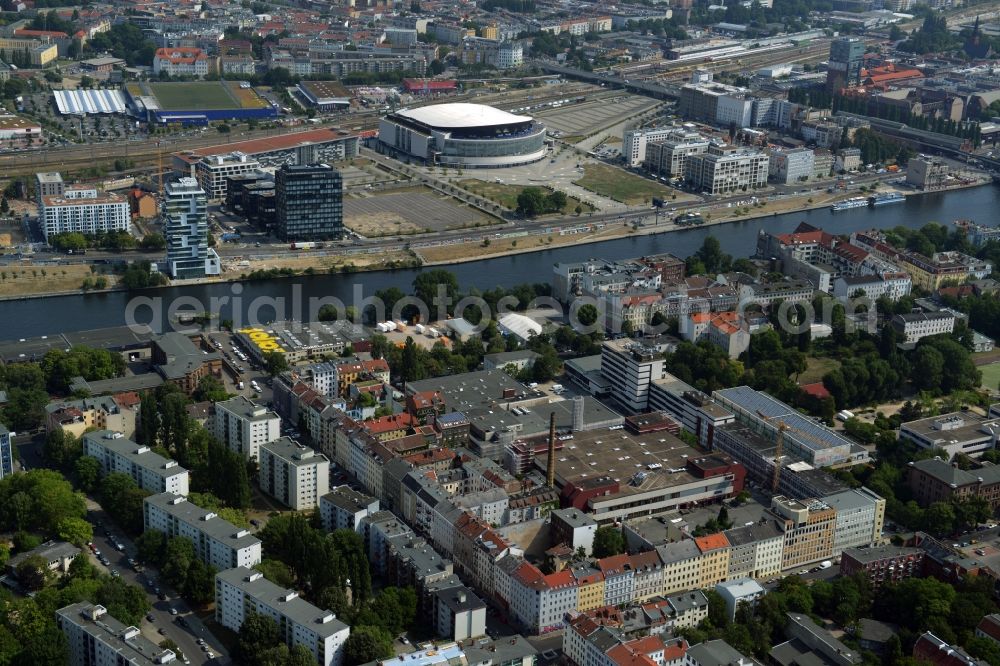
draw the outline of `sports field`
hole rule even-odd
[[[982,375],[981,385],[985,388],[992,390],[997,390],[1000,385],[1000,362],[996,362],[987,365],[983,365],[978,367]]]
[[[220,82],[152,82],[144,85],[150,90],[163,110],[211,110],[235,108],[239,108],[239,104]]]

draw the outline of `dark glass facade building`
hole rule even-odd
[[[310,241],[340,238],[343,234],[343,183],[339,171],[325,164],[284,166],[275,173],[275,206],[276,230],[280,239],[288,241]]]

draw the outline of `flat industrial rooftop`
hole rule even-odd
[[[687,470],[687,461],[707,456],[665,431],[645,434],[634,434],[621,427],[614,429],[604,429],[574,432],[571,439],[559,439],[564,448],[556,452],[556,474],[564,483],[609,476],[621,485],[621,492],[644,492],[657,488],[665,488],[693,480],[693,476]],[[543,472],[546,468],[546,455],[535,457],[535,463]]]

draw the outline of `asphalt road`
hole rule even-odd
[[[129,556],[135,557],[136,549],[132,542],[113,522],[96,502],[88,500],[88,520],[95,525],[93,543],[110,562],[106,568],[92,556],[92,560],[97,567],[108,572],[115,569],[124,580],[143,589],[152,605],[152,609],[140,628],[146,637],[157,643],[167,637],[176,644],[192,664],[221,664],[230,662],[220,642],[204,625],[184,600],[173,590],[159,581],[157,570],[147,567],[142,573],[138,573],[126,562]],[[197,642],[198,638],[205,639],[209,650],[217,657],[211,662]],[[158,587],[166,598],[159,600],[154,590]],[[113,541],[125,547],[122,552],[116,551]],[[178,618],[183,618],[188,626],[183,628],[178,622]],[[173,616],[170,612],[171,607],[178,609],[178,616]],[[105,530],[110,531],[110,538]]]
[[[128,563],[127,558],[136,554],[136,548],[132,541],[119,529],[96,501],[87,498],[88,512],[86,518],[94,527],[93,544],[110,561],[108,566],[103,565],[90,553],[92,563],[102,572],[109,573],[112,569],[117,571],[124,580],[143,589],[152,605],[152,622],[144,618],[140,628],[144,636],[157,643],[168,637],[176,644],[192,664],[227,664],[231,663],[220,641],[208,630],[186,602],[173,590],[161,583],[148,584],[150,580],[159,581],[158,571],[147,567],[141,574],[134,571]],[[35,469],[43,466],[41,455],[41,445],[44,441],[44,436],[18,435],[15,440],[21,464],[28,469]],[[199,638],[204,639],[216,658],[210,661],[197,642]],[[154,590],[156,584],[167,597],[161,601],[157,597]],[[188,625],[187,629],[176,622],[178,617],[183,617]],[[116,551],[114,541],[124,545],[123,552]],[[178,609],[178,616],[172,616],[169,612],[172,607]],[[113,539],[108,536],[106,529],[110,529]]]

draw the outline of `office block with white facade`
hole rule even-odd
[[[643,165],[645,169],[657,175],[675,178],[685,176],[687,161],[691,156],[707,153],[710,143],[708,139],[695,132],[682,132],[678,131],[671,134],[670,138],[659,141],[651,141],[646,144]]]
[[[795,148],[787,150],[781,150],[775,149],[770,152],[769,161],[769,177],[774,181],[781,184],[792,184],[807,181],[813,174],[815,153],[809,148]]]
[[[350,628],[336,617],[332,611],[321,609],[299,597],[298,592],[284,589],[265,579],[263,574],[246,567],[240,566],[216,574],[216,621],[231,630],[238,633],[249,611],[270,617],[277,623],[286,644],[290,646],[301,645],[307,648],[322,666],[340,666],[344,660],[344,645],[350,634]]]
[[[603,342],[601,354],[601,373],[612,385],[611,395],[622,405],[633,412],[644,411],[647,406],[650,383],[664,376],[664,360],[662,354],[655,349],[629,339],[621,339]]]
[[[229,449],[241,453],[246,459],[257,459],[259,455],[259,446],[280,438],[280,417],[274,412],[262,405],[257,404],[243,396],[237,396],[231,399],[215,403],[214,436]]]
[[[258,480],[262,491],[280,501],[294,510],[305,510],[314,508],[318,505],[320,497],[329,491],[329,461],[326,456],[308,447],[301,446],[289,438],[285,437],[262,445],[259,450],[259,469]]]
[[[686,164],[686,178],[700,191],[715,195],[748,190],[765,187],[768,175],[769,157],[758,150],[733,146],[719,146],[711,145],[706,153],[689,157]]]
[[[195,175],[201,187],[206,193],[209,199],[214,200],[224,199],[227,194],[227,178],[254,172],[259,169],[260,165],[258,161],[242,152],[235,151],[229,154],[211,155],[203,158],[195,164]]]
[[[163,648],[142,636],[138,628],[134,626],[128,626],[110,615],[105,607],[82,601],[56,610],[56,623],[67,639],[69,657],[67,662],[68,666],[156,666],[176,661],[176,655],[172,650]]]
[[[669,127],[657,128],[633,129],[624,132],[621,153],[627,166],[637,166],[645,160],[648,143],[671,139],[679,133],[688,133],[685,129],[677,126],[667,126]]]
[[[74,232],[89,235],[108,232],[129,231],[131,224],[131,219],[129,205],[125,198],[115,193],[101,192],[94,188],[66,188],[62,194],[44,196],[40,197],[39,217],[41,230],[47,240],[56,234]]]
[[[834,553],[838,554],[847,548],[869,546],[880,543],[882,537],[886,500],[864,486],[838,493],[822,498],[822,501],[836,510],[836,521],[834,529]]]
[[[251,567],[261,562],[261,542],[248,531],[218,517],[215,513],[202,508],[173,493],[163,493],[144,498],[144,529],[161,531],[169,537],[179,536],[189,538],[194,544],[196,553],[202,561],[220,570],[243,566]]]
[[[98,460],[101,466],[102,474],[123,473],[132,478],[140,488],[155,493],[172,493],[183,496],[189,493],[189,472],[175,461],[166,458],[152,451],[149,447],[140,445],[124,437],[121,433],[106,430],[86,433],[83,437],[83,453]]]

